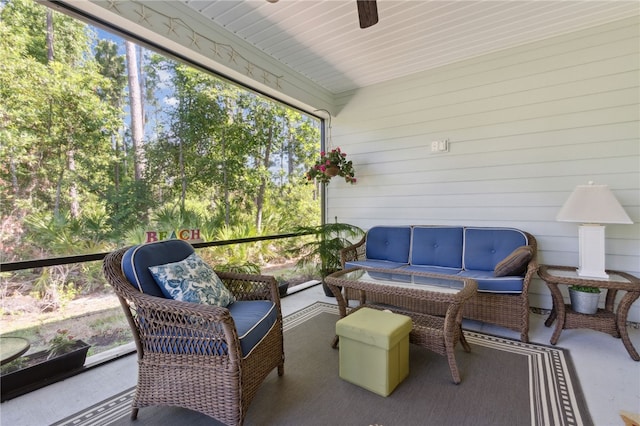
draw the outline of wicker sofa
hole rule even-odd
[[[520,332],[521,341],[528,342],[529,319],[529,308],[528,293],[531,280],[538,268],[536,239],[530,234],[520,230],[511,228],[440,226],[378,226],[370,228],[362,240],[342,250],[340,254],[343,268],[359,267],[364,268],[402,269],[412,271],[462,276],[475,279],[478,284],[478,293],[465,303],[463,317],[508,328]],[[402,297],[367,293],[367,303],[383,303],[443,316],[445,307],[436,304],[423,304],[416,308],[415,301],[406,300]],[[346,290],[347,299],[359,299],[359,294],[352,290]]]

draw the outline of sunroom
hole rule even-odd
[[[578,223],[558,221],[556,215],[576,186],[593,182],[608,185],[633,224],[607,224],[605,246],[606,268],[640,277],[640,7],[636,1],[548,2],[377,1],[378,23],[360,29],[356,1],[268,0],[234,1],[111,1],[50,1],[49,7],[124,35],[322,119],[324,149],[341,148],[353,162],[357,177],[355,185],[335,178],[325,186],[323,213],[325,220],[352,224],[366,230],[377,225],[395,226],[412,225],[506,227],[524,230],[537,238],[540,265],[578,266],[579,254]],[[640,369],[617,339],[590,330],[574,336],[567,330],[557,344],[570,349],[594,424],[621,424],[619,411],[640,412]],[[542,324],[553,304],[545,281],[535,276],[528,294],[532,311],[532,341],[548,345],[551,331]],[[629,334],[636,347],[640,344],[640,306],[636,301],[628,312]],[[34,403],[35,393],[4,403],[12,419],[19,419],[27,401]],[[305,302],[282,301],[289,314],[298,310],[309,298],[298,295]],[[70,415],[65,410],[39,418],[51,423]],[[112,380],[89,371],[84,380]],[[330,301],[316,291],[317,300]]]

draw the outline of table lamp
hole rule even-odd
[[[607,185],[595,185],[592,181],[587,185],[578,185],[569,197],[557,215],[556,220],[566,222],[577,222],[582,223],[579,228],[579,266],[577,272],[580,277],[602,278],[607,279],[608,275],[605,271],[605,227],[600,224],[629,224],[633,223]]]

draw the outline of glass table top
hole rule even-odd
[[[22,337],[0,336],[0,364],[4,364],[18,357],[24,353],[30,348],[30,344],[28,340]]]
[[[443,293],[457,293],[464,288],[464,278],[452,278],[430,276],[405,272],[404,273],[389,271],[378,271],[359,269],[354,271],[346,272],[340,276],[340,280],[358,281],[396,287],[409,288],[416,288]]]

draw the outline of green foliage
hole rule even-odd
[[[144,181],[136,181],[129,179],[120,182],[119,187],[111,185],[105,192],[106,194],[104,201],[106,211],[109,218],[109,225],[113,230],[113,238],[116,242],[122,240],[121,236],[125,234],[148,221],[148,212],[153,210],[157,204],[149,190],[149,185]]]
[[[32,294],[40,300],[40,309],[43,311],[50,311],[63,307],[80,293],[76,284],[73,280],[73,278],[81,275],[77,272],[81,270],[81,266],[76,264],[70,265],[59,265],[43,268],[42,272],[36,279],[34,283]]]
[[[145,133],[141,153],[133,151],[129,127],[126,64],[122,51],[124,40],[98,40],[95,29],[32,0],[7,0],[0,9],[0,155],[3,160],[0,170],[0,209],[4,260],[22,260],[105,252],[119,246],[145,242],[145,231],[199,228],[204,241],[232,239],[279,233],[299,225],[311,226],[320,220],[320,202],[316,194],[302,183],[302,177],[315,158],[320,140],[320,121],[238,87],[205,72],[143,49],[139,55],[144,76]],[[12,273],[11,279],[21,291],[37,293],[45,309],[62,306],[75,295],[99,289],[105,284],[98,261]],[[251,243],[204,250],[214,264],[255,265],[290,256],[291,241]],[[142,177],[135,176],[133,164],[144,164]],[[47,34],[47,14],[53,17],[53,34]],[[53,50],[47,44],[47,35],[53,35]]]
[[[569,287],[569,288],[575,291],[587,293],[593,293],[597,294],[602,293],[600,289],[596,287],[583,286],[577,285],[573,285]]]
[[[256,263],[261,263],[265,257],[270,257],[269,249],[268,245],[258,241],[257,242],[242,244],[235,244],[209,248],[207,251],[211,255],[212,263],[216,265],[222,265],[226,264],[237,265],[241,265],[249,261]],[[258,235],[256,231],[255,226],[249,223],[232,226],[224,226],[216,232],[214,239],[220,241],[240,239],[253,237]]]
[[[307,238],[301,245],[291,251],[295,256],[299,257],[298,265],[304,267],[312,263],[316,263],[320,273],[323,278],[341,268],[340,254],[340,250],[351,244],[356,239],[361,238],[364,234],[363,230],[355,226],[343,223],[329,223],[310,227],[297,227],[294,232],[303,233],[309,233],[313,236]]]
[[[125,331],[129,330],[129,326],[127,322],[126,318],[121,310],[117,308],[113,314],[98,318],[90,323],[89,326],[93,331],[99,334],[103,334],[109,332],[113,332],[114,329]]]
[[[328,183],[332,177],[337,176],[343,177],[347,183],[356,183],[355,173],[352,161],[346,159],[347,154],[341,151],[339,147],[327,153],[323,152],[320,153],[320,159],[308,171],[306,175],[308,181],[315,180],[324,183]]]
[[[16,371],[26,367],[27,365],[27,357],[19,357],[8,363],[0,366],[0,374],[4,375],[14,371]]]
[[[221,271],[238,273],[251,274],[260,274],[261,270],[260,266],[254,263],[250,262],[243,263],[235,264],[230,263],[217,265],[215,268],[216,270]]]
[[[77,344],[73,337],[69,334],[69,330],[63,329],[58,329],[55,336],[49,341],[49,352],[46,359],[50,359],[68,352]]]
[[[48,257],[61,256],[73,254],[85,254],[99,252],[107,248],[105,236],[108,229],[106,217],[96,209],[77,219],[71,218],[69,212],[65,212],[55,215],[50,212],[41,212],[32,214],[24,218],[25,228],[27,232],[25,238],[41,250],[46,249]]]

